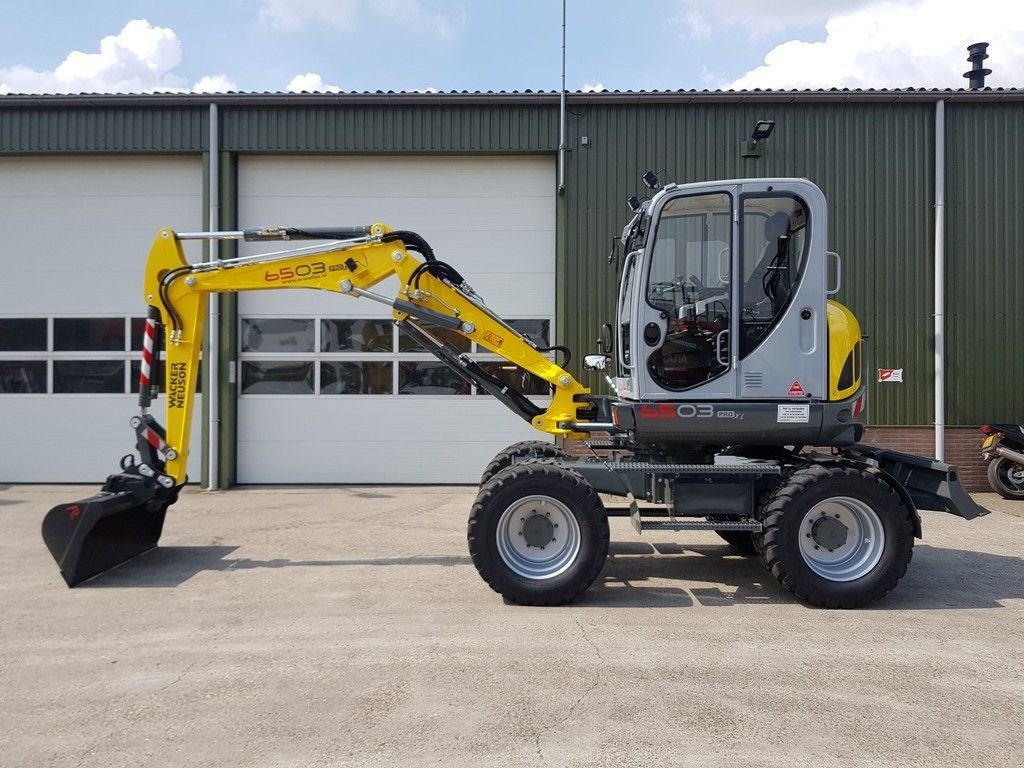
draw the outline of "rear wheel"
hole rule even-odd
[[[602,569],[608,552],[609,530],[606,513],[598,495],[578,473],[555,465],[527,463],[510,467],[497,474],[481,489],[473,506],[468,526],[469,550],[478,572],[491,588],[513,602],[529,605],[558,605],[572,601],[588,588]]]
[[[993,490],[1004,498],[1014,500],[1024,499],[1024,467],[1010,460],[1000,456],[989,462],[987,470],[989,483]]]
[[[853,467],[837,465],[816,466],[796,470],[767,500],[761,511],[763,526],[760,555],[765,565],[783,586],[807,603],[830,608],[857,608],[879,599],[896,586],[906,571],[912,556],[913,528],[910,510],[882,479]]]
[[[539,459],[556,459],[567,458],[568,454],[561,448],[550,442],[538,440],[532,440],[515,443],[509,446],[497,454],[486,467],[480,481],[481,487],[502,470],[526,460]]]

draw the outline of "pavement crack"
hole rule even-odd
[[[601,672],[599,668],[595,670],[593,680],[570,707],[564,717],[559,720],[552,725],[541,729],[534,734],[534,739],[537,755],[544,765],[548,765],[541,746],[541,738],[552,731],[561,727],[571,719],[584,701],[602,682]],[[599,648],[589,636],[583,624],[579,619],[574,617],[575,622],[584,640],[593,650],[599,662],[603,662],[603,656]]]
[[[603,657],[599,648],[591,639],[582,623],[579,619],[574,617],[575,622],[583,638],[593,649],[599,660],[603,662]]]
[[[194,662],[189,663],[187,667],[180,672],[174,680],[157,690],[156,693],[160,693],[165,691],[179,682],[185,677],[195,665],[195,660]]]

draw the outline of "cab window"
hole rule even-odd
[[[724,192],[675,198],[662,208],[657,226],[645,297],[649,305],[663,312],[668,321],[667,334],[663,344],[649,356],[647,366],[654,382],[667,389],[680,390],[697,386],[721,375],[729,368],[729,331],[732,304],[730,274],[731,248],[731,197]]]
[[[787,195],[747,196],[743,198],[741,233],[743,278],[740,291],[740,359],[745,358],[760,344],[785,313],[801,277],[808,245],[808,214],[805,205],[797,198]]]

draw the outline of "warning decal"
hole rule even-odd
[[[903,369],[886,369],[878,368],[878,382],[903,382]]]
[[[806,396],[806,392],[798,380],[794,381],[788,391],[788,395],[792,397],[802,397]]]
[[[809,404],[779,404],[777,407],[777,423],[809,423]]]

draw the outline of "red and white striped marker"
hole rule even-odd
[[[154,319],[148,318],[145,324],[142,355],[142,363],[140,371],[140,390],[145,391],[150,385],[150,378],[151,374],[153,353],[155,341],[155,329],[156,323]]]

